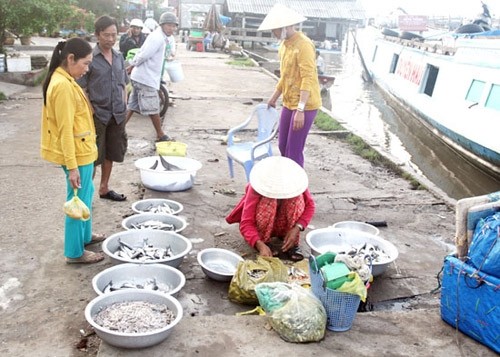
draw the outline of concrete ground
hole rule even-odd
[[[230,58],[227,54],[187,52],[181,47],[178,54],[186,76],[184,81],[170,85],[174,100],[163,123],[167,133],[188,145],[188,156],[203,163],[193,188],[184,192],[154,192],[143,187],[134,160],[154,154],[154,131],[149,118],[135,115],[128,126],[129,148],[125,161],[115,165],[110,184],[112,189],[129,197],[126,202],[112,202],[95,198],[93,221],[94,231],[112,234],[121,231],[121,220],[132,213],[131,204],[141,198],[163,197],[179,201],[185,206],[182,215],[190,225],[182,233],[193,241],[193,248],[180,267],[188,282],[178,296],[185,316],[166,341],[156,346],[143,350],[121,350],[102,342],[94,334],[83,340],[81,334],[91,332],[83,314],[86,304],[96,296],[91,286],[93,276],[114,264],[109,259],[91,266],[66,266],[63,256],[63,205],[66,187],[61,169],[39,158],[39,122],[42,103],[41,88],[13,87],[0,81],[0,90],[12,98],[0,103],[0,182],[0,198],[3,205],[0,247],[0,355],[5,356],[39,355],[44,356],[256,356],[451,356],[495,356],[493,352],[440,320],[438,282],[436,277],[442,266],[444,256],[452,251],[455,219],[453,207],[448,198],[431,191],[414,191],[404,179],[355,155],[344,141],[331,135],[323,135],[314,130],[309,137],[306,150],[306,169],[310,178],[310,188],[317,204],[316,214],[308,230],[322,228],[343,220],[386,221],[388,225],[380,234],[399,249],[399,257],[384,274],[376,278],[370,290],[369,300],[375,311],[358,313],[351,330],[341,333],[328,331],[320,343],[296,344],[284,342],[276,332],[267,328],[266,317],[234,315],[252,308],[230,302],[227,297],[228,283],[215,282],[205,277],[195,257],[202,248],[217,247],[230,249],[252,260],[254,253],[243,241],[236,225],[227,225],[223,219],[241,197],[246,182],[242,167],[237,166],[234,180],[229,177],[225,149],[221,139],[229,128],[244,120],[256,104],[269,98],[276,80],[260,68],[241,68],[228,64]],[[303,234],[302,246],[309,253]]]

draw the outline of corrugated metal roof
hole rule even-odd
[[[336,19],[340,18],[347,19],[364,20],[365,14],[363,7],[359,4],[357,0],[272,0],[226,0],[227,8],[230,13],[242,13],[249,14],[266,15],[275,3],[281,3],[309,18]]]

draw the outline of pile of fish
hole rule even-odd
[[[125,302],[115,303],[103,309],[95,315],[94,319],[97,324],[105,328],[122,333],[144,333],[160,329],[170,324],[175,318],[174,314],[165,304],[156,304],[144,301],[131,301]]]
[[[114,252],[114,255],[123,258],[131,260],[136,260],[140,262],[155,260],[161,260],[175,256],[169,245],[166,248],[156,247],[148,243],[148,239],[144,237],[142,247],[133,247],[119,239],[118,238],[119,246],[118,250]]]
[[[175,165],[170,163],[166,160],[164,159],[162,155],[159,155],[160,160],[156,160],[154,164],[149,168],[152,170],[160,170],[162,167],[164,171],[179,171],[183,170],[183,169]],[[157,165],[161,162],[161,166]]]
[[[176,228],[174,224],[168,223],[163,222],[159,220],[147,220],[147,221],[136,223],[132,223],[130,224],[130,228],[135,229],[151,229],[169,231],[175,231]]]
[[[156,278],[148,278],[143,284],[132,281],[122,281],[118,283],[114,283],[111,279],[108,284],[104,287],[103,292],[106,293],[120,290],[129,289],[141,289],[155,291],[159,291],[168,293],[168,290],[162,289],[157,282]]]
[[[166,203],[161,203],[163,204],[158,204],[156,205],[152,204],[142,209],[143,212],[156,213],[174,214],[174,210]]]
[[[371,261],[373,263],[378,263],[384,261],[390,260],[391,257],[380,248],[369,243],[365,243],[360,246],[353,246],[347,251],[338,252],[338,254],[344,254],[348,255],[352,257],[359,256],[363,257],[363,259]]]

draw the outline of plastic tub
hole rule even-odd
[[[181,63],[179,61],[173,60],[175,61],[167,61],[165,64],[165,68],[170,78],[170,81],[174,83],[182,81],[184,79],[184,75]]]

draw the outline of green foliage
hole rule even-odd
[[[7,99],[6,95],[2,92],[0,90],[0,101],[3,101]]]
[[[314,123],[320,130],[328,131],[345,130],[336,120],[329,115],[320,110],[319,110]]]
[[[249,58],[241,57],[243,58],[235,58],[228,62],[227,63],[231,65],[247,67],[251,67],[255,66],[255,63]]]
[[[0,3],[0,47],[3,43],[6,29],[18,36],[29,35],[44,32],[51,33],[58,28],[61,22],[73,13],[72,11],[71,4],[74,4],[74,0],[2,0]]]

